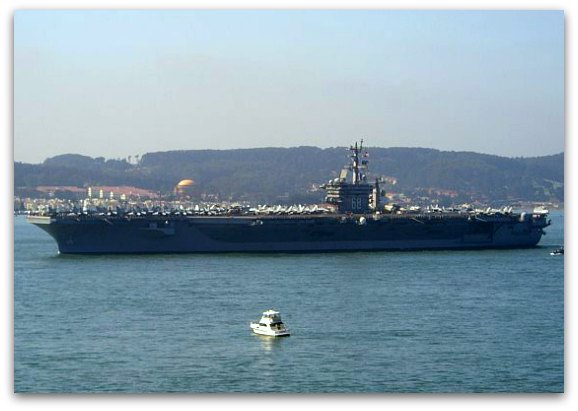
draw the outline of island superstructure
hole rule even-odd
[[[510,208],[480,210],[431,208],[402,211],[390,205],[381,205],[382,193],[378,177],[372,183],[367,176],[368,158],[362,142],[350,147],[350,161],[336,178],[323,185],[327,206],[269,207],[235,207],[227,209],[216,207],[208,211],[200,208],[167,212],[140,210],[136,212],[128,210],[103,213],[78,212],[28,216],[28,221],[44,230],[55,239],[60,253],[68,254],[163,253],[270,252],[311,252],[452,249],[516,248],[536,246],[549,223],[547,211],[515,212]]]

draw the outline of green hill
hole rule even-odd
[[[156,191],[170,192],[177,182],[185,178],[192,178],[201,192],[217,194],[223,199],[248,200],[255,202],[322,202],[323,193],[313,188],[336,176],[348,159],[348,151],[344,148],[297,147],[293,148],[268,148],[225,150],[199,150],[156,152],[143,155],[138,165],[133,165],[123,160],[112,160],[69,154],[49,158],[42,164],[14,163],[15,190],[42,185],[131,185]],[[418,148],[369,148],[370,158],[369,177],[388,176],[396,180],[396,185],[383,187],[388,191],[415,194],[433,189],[457,192],[461,200],[476,197],[496,201],[520,200],[529,201],[564,201],[564,153],[534,158],[509,158],[470,152],[452,152]]]

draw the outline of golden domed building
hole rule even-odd
[[[195,187],[195,183],[194,180],[190,179],[184,179],[179,182],[175,187],[175,195],[179,197],[189,197],[193,195]]]

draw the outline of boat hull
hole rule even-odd
[[[212,217],[190,216],[157,216],[141,218],[92,216],[55,218],[45,217],[30,217],[28,221],[43,229],[55,239],[62,254],[182,253],[263,252],[318,252],[453,249],[513,248],[533,247],[538,244],[543,233],[543,228],[548,225],[545,218],[536,216],[523,219],[507,216],[480,218],[457,214],[447,216],[425,215],[378,215],[354,216],[336,215],[304,216],[220,216]]]
[[[260,328],[258,324],[252,323],[251,322],[251,326],[252,330],[255,334],[272,337],[285,337],[290,336],[290,332],[288,330],[280,331],[272,331],[274,330]]]

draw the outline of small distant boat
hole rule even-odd
[[[251,323],[250,326],[254,333],[261,335],[276,337],[286,336],[290,335],[289,331],[285,326],[281,319],[280,313],[276,311],[272,310],[267,311],[263,312],[262,316],[258,323]]]
[[[557,255],[564,255],[564,248],[562,247],[560,248],[559,248],[551,252],[550,255],[554,256]]]

